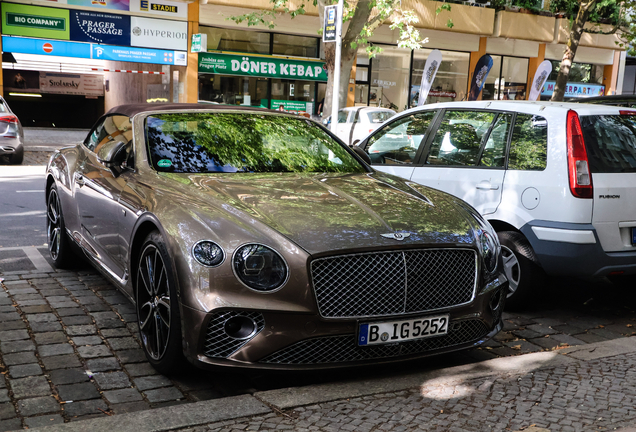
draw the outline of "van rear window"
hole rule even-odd
[[[590,166],[590,172],[595,173],[607,173],[636,172],[636,117],[615,115],[595,115],[591,116],[581,116],[580,121]]]

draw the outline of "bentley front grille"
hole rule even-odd
[[[411,355],[439,349],[451,347],[471,342],[476,342],[488,334],[488,328],[482,320],[467,320],[458,322],[451,322],[448,334],[441,336],[414,340],[392,345],[379,345],[362,347],[358,346],[355,335],[333,336],[304,340],[282,349],[262,359],[261,363],[276,364],[321,364],[351,362]]]
[[[226,311],[213,314],[209,322],[204,347],[204,354],[209,357],[218,358],[226,358],[238,350],[262,331],[264,327],[265,322],[262,314],[257,312],[239,311]],[[256,329],[248,338],[242,339],[234,338],[228,335],[225,328],[225,324],[229,319],[234,317],[244,317],[252,319],[256,325]]]
[[[311,275],[320,313],[323,317],[334,318],[352,318],[402,314],[428,311],[465,304],[473,300],[475,294],[477,273],[476,252],[471,249],[429,249],[366,253],[320,258],[311,262]]]

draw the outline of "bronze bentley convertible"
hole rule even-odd
[[[46,186],[49,250],[58,268],[70,264],[74,253],[82,253],[136,304],[141,343],[151,365],[165,374],[175,369],[183,357],[200,367],[219,365],[279,369],[328,368],[408,359],[477,346],[502,329],[502,310],[507,290],[496,233],[470,206],[450,195],[369,168],[363,156],[348,148],[318,123],[299,117],[260,109],[185,104],[127,105],[114,108],[99,120],[82,144],[56,152],[48,163]]]

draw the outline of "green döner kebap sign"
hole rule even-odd
[[[308,61],[268,56],[239,55],[220,53],[199,53],[198,71],[205,73],[214,73],[232,75],[254,76],[258,77],[292,79],[315,81],[327,81],[327,71],[323,66],[325,62],[315,61]]]

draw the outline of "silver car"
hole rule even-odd
[[[17,116],[13,113],[4,99],[0,95],[0,158],[5,157],[12,164],[22,164],[24,153],[23,142],[24,144],[24,136],[21,124]]]

